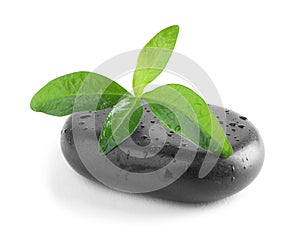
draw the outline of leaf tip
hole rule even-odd
[[[172,25],[169,27],[167,27],[171,29],[172,28],[177,31],[179,31],[180,28],[179,25]]]
[[[221,157],[222,156],[226,158],[230,157],[233,153],[233,149],[230,143],[226,137],[225,143],[224,141],[223,149],[221,153]]]
[[[170,32],[171,32],[175,33],[176,37],[176,39],[179,33],[180,28],[179,25],[172,25],[168,27],[163,30],[163,31],[168,30]]]
[[[38,112],[38,107],[35,96],[37,95],[34,95],[30,102],[30,106],[31,110],[36,111],[34,112]]]
[[[105,155],[107,152],[107,144],[106,146],[103,142],[103,140],[100,136],[98,144],[99,150],[100,155]]]

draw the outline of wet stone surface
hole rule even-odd
[[[211,105],[210,107],[216,116],[224,130],[228,139],[233,147],[234,153],[228,158],[219,158],[217,163],[209,174],[203,178],[199,178],[198,174],[206,153],[207,152],[197,147],[195,159],[182,176],[174,182],[166,187],[146,194],[150,196],[176,201],[198,203],[218,200],[237,193],[251,183],[258,174],[262,166],[264,158],[264,150],[263,143],[256,129],[247,118],[232,111],[221,107]],[[144,112],[140,123],[135,132],[118,147],[114,149],[106,155],[109,160],[117,166],[129,172],[142,173],[154,172],[174,161],[180,145],[188,152],[194,149],[189,141],[162,126],[153,114],[147,105],[143,105]],[[73,169],[83,176],[92,180],[97,181],[86,168],[79,157],[74,143],[73,134],[74,129],[90,132],[99,138],[103,123],[110,109],[100,111],[75,113],[68,118],[61,132],[61,144],[63,153],[66,159]],[[172,173],[167,168],[164,174],[165,179],[173,177]],[[90,117],[96,117],[93,125],[88,122]]]

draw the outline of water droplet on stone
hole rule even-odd
[[[81,119],[92,117],[91,116],[90,114],[83,114],[81,115],[80,116]],[[91,113],[91,112],[90,111],[90,113]]]
[[[231,178],[232,183],[235,179],[234,175],[232,178],[231,176]]]
[[[142,134],[141,139],[147,139],[149,137],[147,135],[143,135]]]
[[[232,164],[231,169],[233,173],[235,170],[235,168]]]

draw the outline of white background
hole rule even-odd
[[[214,1],[154,1],[34,1],[1,1],[0,6],[1,131],[0,208],[0,238],[184,238],[272,238],[276,237],[299,238],[299,171],[300,167],[299,146],[299,116],[300,46],[300,1],[255,1]],[[142,47],[159,29],[178,23],[181,29],[175,50],[195,60],[210,76],[221,94],[224,105],[248,117],[258,128],[264,140],[266,152],[265,163],[259,176],[250,186],[233,197],[208,205],[185,205],[120,193],[93,184],[76,174],[65,162],[60,149],[60,131],[65,119],[32,112],[29,107],[30,99],[36,91],[50,80],[64,74],[81,70],[94,70],[98,65],[116,54]],[[129,87],[131,82],[120,82]]]

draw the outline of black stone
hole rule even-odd
[[[217,163],[209,174],[203,178],[198,178],[198,174],[204,158],[207,152],[198,147],[195,160],[181,177],[167,187],[145,194],[152,196],[169,200],[198,203],[218,200],[234,194],[240,191],[250,184],[258,174],[263,164],[264,156],[264,148],[262,140],[258,132],[248,119],[230,110],[225,109],[221,107],[210,105],[211,109],[217,117],[226,127],[226,135],[233,148],[234,152],[229,158],[220,157]],[[73,130],[78,127],[93,132],[99,137],[102,125],[110,109],[100,111],[86,112],[75,113],[68,118],[63,128],[61,136],[61,145],[64,156],[73,169],[81,175],[85,177],[98,182],[89,172],[81,161],[75,147],[73,137]],[[181,144],[187,147],[191,143],[175,133],[167,130],[167,141],[157,155],[147,158],[136,158],[129,155],[117,147],[107,154],[108,159],[119,167],[130,172],[134,172],[143,173],[157,170],[171,162],[176,154],[181,141],[185,141]],[[153,140],[160,140],[156,138],[151,139],[149,135],[149,130],[153,123],[160,124],[147,105],[144,105],[144,110],[141,122],[136,131],[132,134],[131,138],[134,143],[141,146],[146,146]],[[86,121],[93,113],[95,117],[95,125],[88,125]],[[172,177],[171,171],[166,171],[166,177]],[[129,141],[128,139],[121,144],[124,146],[128,145]],[[72,124],[72,116],[73,118],[73,127]]]

